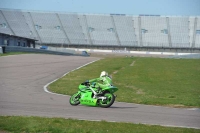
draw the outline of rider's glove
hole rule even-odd
[[[87,80],[83,83],[87,86],[89,86],[89,80]]]
[[[86,80],[85,83],[89,83],[89,80]]]
[[[92,82],[92,87],[95,87],[96,83],[94,82]]]

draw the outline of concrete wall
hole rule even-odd
[[[20,47],[16,46],[18,47],[14,46],[5,46],[5,52],[25,52],[38,53],[47,54],[62,55],[74,55],[70,53],[69,53],[54,51],[40,49],[31,48],[25,47]]]

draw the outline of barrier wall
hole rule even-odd
[[[148,55],[189,55],[198,54],[196,53],[190,53],[174,52],[159,52],[143,51],[130,51],[125,49],[123,50],[108,50],[92,49],[73,49],[76,51],[87,51],[89,53],[100,53],[98,52],[103,53],[112,53],[125,54],[129,55],[134,54],[138,54],[145,55],[143,54]],[[200,54],[200,51],[199,52]]]
[[[3,50],[1,46],[0,49],[0,54],[3,54]]]
[[[6,46],[5,48],[5,52],[25,52],[38,53],[47,54],[62,55],[74,55],[71,53],[61,52],[57,51],[53,51],[40,49],[31,48],[21,47],[10,47]]]

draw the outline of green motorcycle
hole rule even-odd
[[[108,108],[109,107],[114,103],[116,96],[115,94],[114,96],[114,91],[115,93],[118,89],[117,87],[113,86],[106,87],[101,89],[97,88],[95,88],[95,83],[90,84],[89,82],[84,82],[80,84],[78,88],[79,88],[79,91],[71,96],[69,101],[71,105],[75,106],[80,104],[90,106],[99,106],[104,108]]]

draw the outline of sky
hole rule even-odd
[[[163,15],[184,16],[194,16],[199,15],[200,17],[200,0],[0,0],[0,8],[16,9],[29,10],[52,11],[67,12],[85,13],[104,14],[123,14],[138,15],[142,14],[149,15]]]

